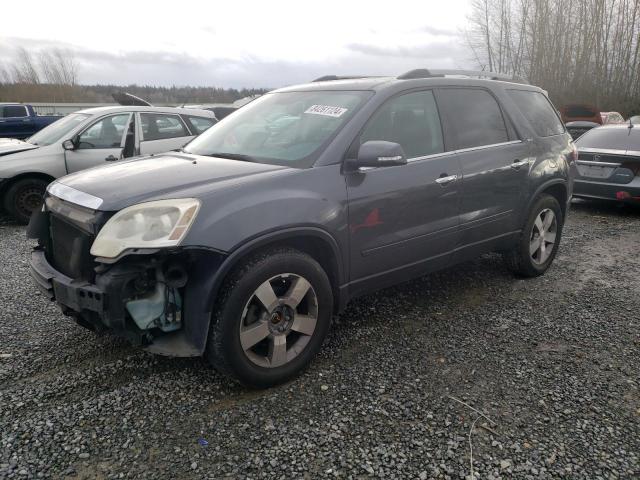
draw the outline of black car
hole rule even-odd
[[[576,140],[589,130],[596,128],[600,126],[600,124],[588,121],[572,121],[565,124],[567,130],[573,139]]]
[[[351,298],[458,263],[490,251],[502,252],[510,269],[527,278],[545,273],[556,255],[572,191],[576,149],[543,89],[509,81],[449,77],[447,72],[420,69],[395,77],[357,78],[326,77],[316,82],[277,90],[260,97],[200,135],[180,151],[83,171],[60,179],[49,186],[44,208],[33,217],[28,232],[40,241],[31,258],[31,272],[38,286],[81,325],[96,330],[110,330],[155,353],[177,356],[203,356],[220,371],[252,386],[270,386],[293,377],[313,359],[327,334],[332,316],[341,312]]]
[[[589,131],[579,138],[576,142],[578,149],[578,159],[577,163],[578,175],[575,181],[574,196],[579,197],[618,201],[640,204],[640,126],[630,122],[625,124],[606,125]]]

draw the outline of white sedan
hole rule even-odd
[[[26,223],[32,211],[40,205],[46,186],[54,179],[79,170],[126,158],[170,151],[181,147],[217,122],[214,113],[207,110],[161,107],[115,106],[88,109],[73,113],[51,124],[24,141],[0,139],[0,199],[5,211],[19,222]]]

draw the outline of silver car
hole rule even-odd
[[[70,173],[126,158],[164,152],[179,148],[217,122],[213,112],[204,110],[156,107],[114,106],[88,109],[71,114],[55,122],[24,141],[0,138],[0,197],[3,209],[19,222],[26,223],[34,209],[39,207],[45,188],[52,180]]]

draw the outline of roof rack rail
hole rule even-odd
[[[326,75],[312,80],[312,82],[332,81],[341,80],[358,79],[365,78],[369,78],[369,76],[362,75],[354,76],[344,76],[330,75]]]
[[[462,70],[436,69],[434,70],[424,69],[416,69],[407,72],[397,77],[399,79],[410,79],[429,78],[451,76],[463,76],[470,77],[487,78],[493,80],[499,80],[517,82],[521,82],[521,80],[508,74],[486,71]]]

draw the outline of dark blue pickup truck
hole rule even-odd
[[[0,137],[23,139],[29,137],[46,126],[61,118],[61,116],[43,116],[37,115],[31,105],[23,104],[0,104]]]

